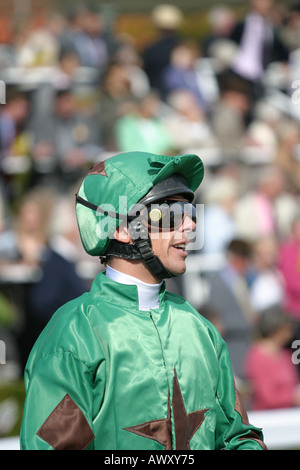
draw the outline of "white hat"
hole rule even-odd
[[[152,18],[154,23],[158,28],[167,29],[177,29],[180,25],[182,23],[183,17],[182,13],[180,9],[173,5],[165,4],[160,4],[153,9],[152,14]]]

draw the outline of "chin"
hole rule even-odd
[[[179,268],[177,265],[176,268],[172,269],[173,268],[168,268],[170,272],[171,271],[174,275],[175,276],[179,276],[185,273],[186,271],[186,266],[185,265],[181,267],[183,268]]]

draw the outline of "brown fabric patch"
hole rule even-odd
[[[88,173],[88,175],[102,175],[108,177],[108,176],[105,169],[105,162],[103,161],[104,162],[99,162],[92,166]]]
[[[268,449],[266,445],[259,437],[254,431],[251,431],[247,436],[239,438],[239,442],[240,441],[251,439],[257,442],[263,449],[264,450],[268,450]]]
[[[240,414],[241,418],[243,424],[248,425],[249,425],[249,421],[246,409],[245,408],[241,397],[239,392],[235,386],[235,405],[234,409]]]
[[[128,431],[149,439],[155,440],[156,441],[165,447],[165,450],[172,450],[172,436],[170,432],[169,425],[166,419],[162,419],[158,420],[150,421],[142,424],[130,427],[123,429]]]
[[[179,383],[177,376],[176,369],[174,367],[173,392],[173,396],[172,403],[175,427],[176,446],[176,450],[190,450],[190,441],[193,436],[202,424],[205,418],[205,413],[209,410],[207,409],[197,410],[188,414],[187,415],[181,391]]]
[[[151,439],[156,441],[165,447],[165,450],[172,450],[172,442],[171,421],[170,396],[168,396],[168,404],[167,419],[160,419],[146,422],[132,427],[124,428],[124,430],[134,433],[143,437]]]
[[[172,404],[175,429],[176,450],[190,450],[190,441],[205,419],[205,414],[209,409],[205,409],[197,410],[187,414],[186,411],[175,367],[174,369],[173,389]],[[161,419],[150,421],[123,429],[141,436],[154,440],[165,446],[165,450],[172,450],[172,436],[171,413],[170,395],[168,398],[168,406],[167,419]]]
[[[95,437],[82,411],[71,398],[67,393],[61,401],[48,417],[37,433],[38,436],[40,437],[56,450],[85,450]]]

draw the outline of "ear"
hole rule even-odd
[[[114,233],[114,238],[118,241],[125,243],[132,243],[132,240],[129,233],[128,228],[126,225],[120,224],[116,229]]]

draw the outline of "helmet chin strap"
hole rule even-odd
[[[141,259],[149,270],[157,279],[162,280],[168,278],[174,277],[175,275],[166,269],[158,257],[153,253],[151,241],[148,230],[140,221],[133,219],[128,225],[129,233],[134,242],[133,244],[126,244],[114,239],[110,243],[108,249],[105,255],[100,257],[100,261],[104,262],[108,256],[114,256],[129,259]],[[76,195],[76,201],[81,204],[96,211],[104,212],[101,208],[91,203]],[[120,215],[116,213],[107,213],[111,216],[119,219]]]
[[[133,244],[123,243],[115,239],[111,241],[105,257],[100,257],[101,261],[109,256],[115,256],[133,260],[138,259],[142,260],[151,273],[160,281],[164,279],[176,276],[168,270],[162,263],[158,257],[153,252],[152,245],[148,230],[139,220],[134,220],[128,224],[129,234],[133,240]]]

